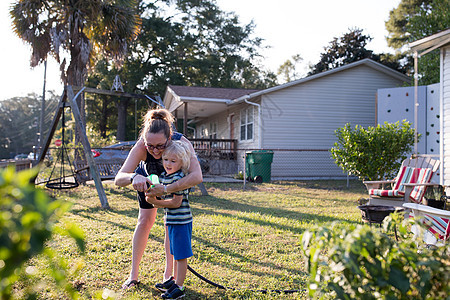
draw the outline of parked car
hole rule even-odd
[[[102,148],[98,149],[92,149],[93,155],[95,160],[99,162],[110,161],[115,161],[120,160],[125,161],[132,147],[135,145],[136,141],[126,141],[124,142],[120,142],[116,144],[106,146]],[[208,160],[198,156],[197,157],[201,167],[202,173],[205,174],[209,172],[210,166]]]
[[[120,160],[124,161],[127,157],[129,152],[136,142],[137,141],[124,141],[126,142],[121,142],[101,148],[92,149],[93,154],[95,161],[115,161]]]
[[[34,152],[30,152],[27,157],[28,159],[33,160],[35,159],[35,153]],[[38,156],[36,153],[36,158],[37,160]]]
[[[135,145],[136,141],[123,141],[125,142],[120,142],[112,145],[106,146],[102,149],[108,148],[107,149],[111,148],[112,149],[127,149],[129,150]]]
[[[19,154],[14,157],[15,161],[16,160],[28,159],[28,155],[26,154],[22,154],[24,153],[20,154]]]
[[[34,152],[30,152],[27,157],[27,159],[32,160],[39,160],[39,153],[36,153],[36,158]],[[45,159],[51,162],[52,160],[53,162],[53,157],[51,156],[49,152],[48,151],[45,157]]]

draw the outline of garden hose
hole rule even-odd
[[[207,283],[212,285],[220,289],[231,290],[238,290],[235,288],[225,287],[210,280],[201,275],[193,269],[188,265],[187,267],[189,271],[199,278]],[[301,290],[250,290],[250,291],[263,293],[264,294],[271,292],[269,293],[281,293],[288,294],[300,292],[304,292],[307,290],[303,289]]]

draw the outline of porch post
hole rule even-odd
[[[188,119],[187,121],[188,117],[188,102],[184,102],[184,115],[183,130],[183,134],[186,135],[187,135],[187,125]]]

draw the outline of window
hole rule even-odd
[[[206,125],[201,125],[200,130],[200,138],[207,138],[208,136],[208,131],[206,127],[204,126]]]
[[[217,123],[210,123],[210,129],[209,134],[211,138],[216,139],[217,139]]]
[[[241,141],[248,140],[252,140],[253,138],[253,134],[254,118],[253,113],[254,115],[254,109],[253,107],[249,107],[241,111],[240,116],[240,139]]]

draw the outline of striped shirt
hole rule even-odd
[[[173,194],[163,196],[164,199],[168,199],[173,198],[174,195],[183,195],[183,199],[180,207],[176,208],[164,208],[165,213],[166,223],[168,225],[187,224],[192,222],[192,215],[189,204],[188,199],[189,189],[184,190],[172,193]],[[170,174],[163,172],[160,177],[161,184],[166,185],[173,183],[185,176],[181,170],[177,171],[177,172]]]

